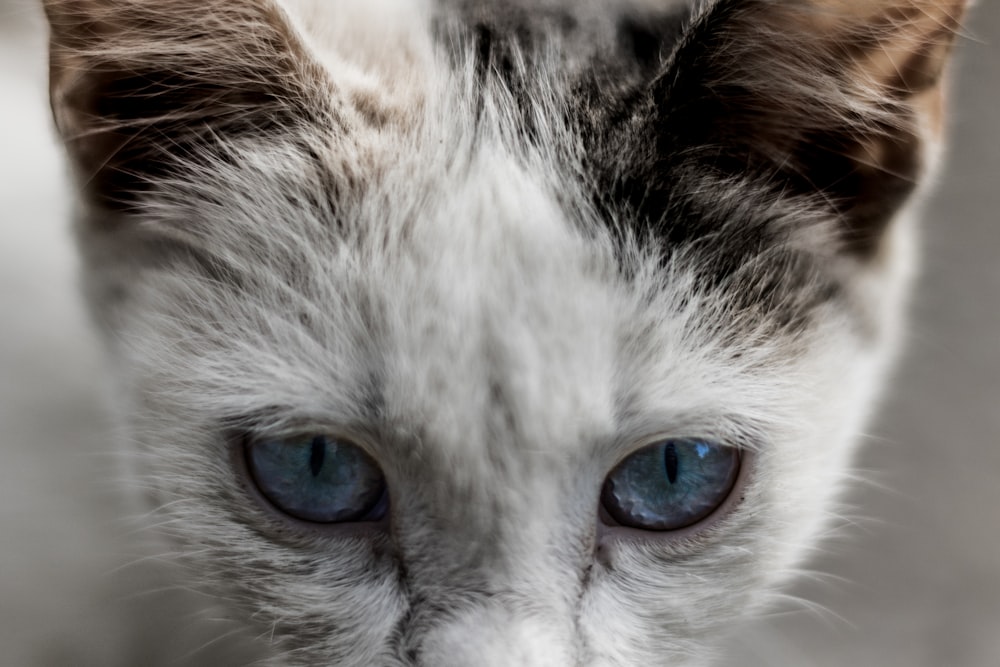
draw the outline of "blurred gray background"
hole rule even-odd
[[[868,481],[850,492],[853,521],[824,546],[811,565],[817,574],[790,592],[807,603],[791,603],[733,639],[727,666],[997,667],[1000,661],[1000,218],[1000,3],[981,0],[961,45],[954,81],[951,158],[928,205],[924,235],[925,267],[913,305],[908,350],[857,466]],[[188,593],[168,590],[141,593],[156,576],[156,564],[141,560],[115,505],[116,467],[97,350],[76,296],[75,263],[66,222],[65,176],[51,135],[45,94],[44,33],[37,7],[23,0],[0,1],[0,667],[203,665],[240,665],[249,661],[221,626],[203,623],[189,608]]]

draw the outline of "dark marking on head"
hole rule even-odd
[[[673,11],[651,15],[632,13],[623,14],[617,21],[617,44],[620,51],[619,63],[623,63],[627,66],[637,66],[644,71],[658,70],[683,34],[684,27],[690,19],[690,7],[682,7]]]
[[[47,0],[45,7],[52,28],[50,82],[53,112],[86,192],[96,204],[112,210],[132,210],[152,184],[172,175],[179,162],[200,163],[217,139],[247,136],[263,139],[302,124],[328,128],[337,124],[330,83],[319,65],[313,62],[282,14],[269,3],[179,0],[166,4],[149,0],[113,4]]]

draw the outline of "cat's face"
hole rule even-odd
[[[893,341],[906,280],[910,238],[904,203],[929,159],[940,128],[940,72],[963,2],[726,1],[691,9],[680,3],[477,8],[296,2],[286,11],[266,0],[167,3],[51,0],[54,110],[82,185],[80,230],[91,300],[113,356],[126,424],[158,513],[193,577],[273,645],[276,665],[704,665],[719,638],[789,576],[824,524]]]

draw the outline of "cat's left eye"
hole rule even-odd
[[[348,441],[325,436],[310,436],[280,440],[263,440],[248,443],[246,453],[250,475],[261,494],[278,509],[295,518],[314,523],[337,523],[381,520],[386,515],[388,501],[385,478],[378,465],[364,450]]]
[[[697,439],[678,439],[664,441],[644,447],[623,460],[606,478],[602,494],[602,506],[612,520],[623,526],[651,531],[670,531],[688,527],[700,522],[722,506],[734,488],[740,467],[740,457],[738,449],[709,441]]]

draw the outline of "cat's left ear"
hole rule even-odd
[[[968,0],[717,0],[697,18],[654,86],[660,156],[697,164],[697,170],[727,177],[752,177],[783,192],[810,197],[832,207],[841,223],[845,249],[861,257],[874,254],[889,222],[919,181],[943,130],[943,73]]]

